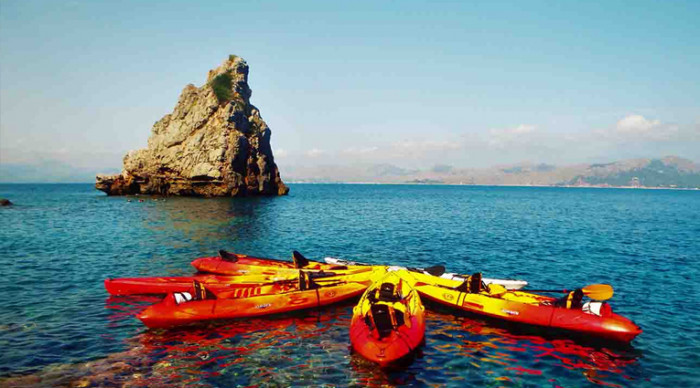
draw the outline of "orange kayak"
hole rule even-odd
[[[241,254],[232,253],[221,250],[218,257],[204,257],[196,259],[190,263],[200,272],[211,273],[223,275],[234,275],[239,274],[243,271],[260,271],[264,268],[271,269],[294,269],[321,270],[346,269],[349,267],[343,265],[329,264],[313,261],[307,259],[297,251],[293,251],[293,261],[287,261],[275,259],[254,257]]]
[[[317,284],[304,272],[298,282],[289,289],[265,294],[232,299],[219,297],[210,292],[203,286],[194,286],[191,292],[181,293],[171,293],[161,302],[148,307],[137,316],[148,328],[163,328],[190,324],[209,320],[228,319],[269,315],[319,307],[343,301],[359,295],[367,288],[366,282],[347,281],[340,281],[323,285]]]
[[[386,366],[408,358],[420,345],[424,341],[425,325],[424,309],[419,295],[402,277],[405,270],[388,273],[382,278],[369,287],[353,310],[353,315],[350,328],[350,338],[353,349],[367,359],[377,363],[381,366]]]

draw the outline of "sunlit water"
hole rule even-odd
[[[700,386],[700,306],[697,282],[700,277],[700,192],[689,191],[421,186],[327,185],[293,185],[288,197],[244,199],[201,199],[169,198],[165,201],[105,196],[88,185],[0,185],[0,195],[16,204],[0,210],[0,362],[1,384],[35,385],[106,385],[126,383],[133,386],[175,385],[381,385],[584,386]],[[221,322],[183,330],[147,331],[133,315],[158,297],[109,298],[101,283],[105,277],[192,274],[189,262],[195,257],[215,254],[221,248],[253,255],[287,258],[294,248],[312,259],[333,256],[370,262],[426,266],[443,263],[456,272],[482,271],[488,276],[527,279],[533,288],[568,288],[594,283],[610,283],[616,288],[611,304],[614,311],[635,320],[645,331],[628,347],[576,341],[539,331],[523,331],[432,307],[427,314],[426,344],[410,365],[396,370],[381,370],[349,351],[348,331],[352,304],[270,318]]]

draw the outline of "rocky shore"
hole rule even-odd
[[[117,175],[96,175],[96,188],[111,195],[148,194],[213,197],[231,196],[286,195],[289,190],[281,179],[270,145],[271,131],[262,118],[258,109],[250,103],[251,90],[248,84],[249,67],[242,58],[232,55],[220,67],[209,71],[206,84],[198,88],[191,84],[184,88],[172,113],[166,115],[153,125],[147,148],[129,152],[124,158],[124,167],[122,173]]]

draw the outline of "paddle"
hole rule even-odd
[[[407,269],[410,271],[420,273],[425,273],[438,277],[442,276],[446,271],[446,270],[445,266],[441,265],[437,265],[433,266],[424,268],[416,268],[408,267]]]
[[[605,284],[592,284],[581,288],[583,294],[587,296],[591,299],[602,301],[610,299],[614,293],[613,287],[609,285]],[[545,290],[539,289],[541,290],[523,290],[527,292],[556,293],[568,293],[575,290]]]

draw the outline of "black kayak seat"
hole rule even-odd
[[[378,300],[383,301],[391,302],[395,302],[400,300],[400,298],[395,292],[394,284],[390,283],[384,283],[380,285]]]
[[[558,299],[553,302],[553,306],[560,307],[571,309],[580,309],[583,307],[582,300],[584,295],[581,289],[577,289]]]
[[[308,289],[306,279],[305,273],[304,272],[300,270],[299,273],[299,291],[304,291]]]
[[[224,250],[219,250],[219,255],[222,260],[229,262],[237,262],[238,260],[238,256],[235,255]]]
[[[472,293],[477,293],[481,292],[481,290],[485,288],[482,281],[482,277],[481,273],[475,273],[470,276],[461,284],[457,287],[455,289],[461,292]]]
[[[299,272],[299,290],[302,291],[317,289],[320,287],[313,279],[314,279],[313,273],[305,272],[301,270]]]
[[[389,310],[389,306],[382,304],[373,304],[371,307],[371,312],[375,327],[379,335],[379,339],[389,336],[394,328],[391,317],[391,314]]]

